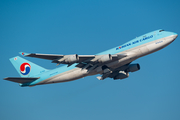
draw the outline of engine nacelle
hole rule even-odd
[[[112,58],[111,54],[106,54],[108,55],[103,55],[99,60],[98,58],[98,62],[103,63],[108,62],[112,60]]]
[[[138,64],[130,64],[126,71],[129,72],[134,72],[140,70],[140,65]]]
[[[77,54],[73,54],[75,55],[68,55],[64,57],[66,57],[64,61],[63,62],[67,64],[71,64],[75,63],[79,61],[79,58]]]
[[[128,77],[129,77],[129,73],[128,72],[120,71],[119,72],[114,78],[114,80],[120,79],[124,79]]]

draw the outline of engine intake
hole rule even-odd
[[[124,79],[128,77],[129,77],[129,73],[128,72],[120,71],[119,72],[114,78],[114,80],[120,79]]]
[[[60,63],[68,64],[72,64],[78,62],[79,60],[79,58],[77,54],[73,54],[75,55],[67,55],[57,61],[61,62]]]
[[[126,71],[127,72],[134,72],[140,70],[140,65],[138,64],[130,64]]]

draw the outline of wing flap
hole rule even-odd
[[[8,77],[3,79],[6,80],[13,82],[20,83],[27,83],[32,82],[40,78],[38,77],[34,78],[30,78],[16,77]]]

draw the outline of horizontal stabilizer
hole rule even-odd
[[[34,78],[36,77],[31,78],[19,77],[8,77],[3,79],[6,80],[18,83],[27,83],[32,82],[40,78],[38,77]]]

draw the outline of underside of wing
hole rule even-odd
[[[115,80],[120,79],[124,79],[128,77],[129,77],[129,72],[134,72],[140,70],[140,65],[138,64],[133,64],[129,63],[127,64],[122,66],[115,69],[110,69],[112,68],[105,67],[103,71],[102,76],[100,76],[96,77],[100,80],[103,80],[108,77],[111,78],[113,78]]]
[[[30,78],[16,77],[8,77],[3,79],[6,80],[18,83],[27,83],[32,82],[40,78],[38,77],[34,78]]]

